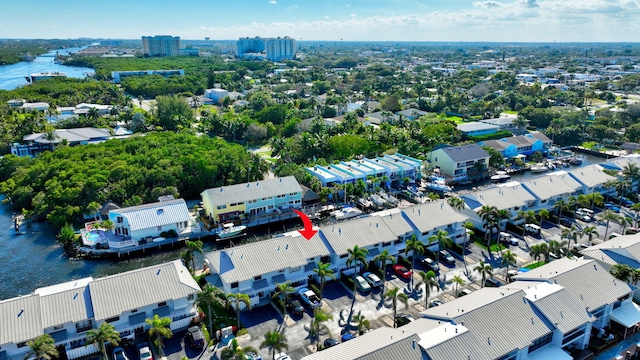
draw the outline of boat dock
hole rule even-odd
[[[576,152],[584,153],[596,156],[603,157],[607,159],[618,157],[626,154],[626,151],[616,150],[607,150],[591,149],[579,146],[572,146],[570,149]]]

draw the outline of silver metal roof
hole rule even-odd
[[[295,177],[289,176],[280,178],[240,184],[208,189],[201,193],[202,197],[208,196],[211,200],[211,203],[215,206],[219,204],[227,204],[246,201],[296,192],[303,192]]]
[[[57,293],[46,295],[41,295],[42,327],[46,328],[93,318],[93,311],[88,284],[76,289],[72,289]]]
[[[182,222],[191,220],[191,216],[188,207],[183,199],[177,199],[175,200],[158,202],[131,207],[111,210],[108,212],[111,214],[121,214],[128,219],[129,224],[132,231],[151,228],[171,224],[176,224]]]
[[[601,167],[597,165],[591,165],[578,168],[568,171],[568,174],[573,177],[581,183],[588,187],[594,187],[599,186],[611,180],[615,180],[616,178],[605,173]]]
[[[520,183],[524,186],[534,195],[541,200],[546,200],[554,197],[561,196],[567,197],[581,188],[581,184],[576,180],[567,174],[557,175],[550,174],[536,177]]]
[[[43,333],[40,306],[40,298],[36,295],[30,295],[22,297],[14,298],[0,302],[0,344],[15,344],[33,339]]]
[[[381,214],[380,218],[389,228],[397,237],[401,237],[414,230],[411,226],[402,215],[401,211],[390,211],[392,212]]]
[[[181,261],[177,260],[171,262],[96,279],[89,284],[93,304],[95,319],[98,321],[120,315],[124,312],[150,305],[176,299],[185,298],[200,291],[200,288]]]
[[[468,217],[455,210],[444,200],[431,202],[410,207],[402,210],[404,217],[408,219],[422,233],[428,232],[436,228],[459,222],[464,222],[468,220]]]
[[[334,251],[338,255],[346,254],[348,249],[353,249],[356,244],[362,248],[385,242],[393,241],[399,238],[380,217],[373,216],[347,221],[325,226],[321,228],[322,234],[327,240],[329,245]]]
[[[525,207],[530,202],[536,200],[534,196],[522,186],[518,184],[518,185],[501,186],[461,195],[460,198],[471,198],[484,205],[489,205],[496,206],[499,210],[519,207]]]

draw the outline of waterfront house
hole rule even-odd
[[[466,230],[463,225],[470,218],[462,213],[453,209],[444,199],[438,201],[433,201],[403,209],[402,215],[415,231],[416,238],[426,244],[429,244],[429,238],[435,235],[441,230],[446,231],[449,237],[458,245],[462,244],[465,239]],[[433,244],[429,248],[436,250],[437,245]]]
[[[39,153],[47,150],[52,151],[57,144],[65,143],[70,146],[92,144],[104,142],[112,137],[109,129],[105,129],[87,127],[83,128],[63,129],[53,130],[52,134],[42,133],[34,133],[23,137],[24,144],[13,144],[11,148],[11,153],[18,156],[33,156]]]
[[[469,122],[465,123],[457,124],[457,129],[467,136],[477,136],[491,134],[496,132],[499,130],[499,126],[491,124],[480,122]]]
[[[266,215],[278,215],[292,208],[300,208],[302,201],[302,189],[294,176],[286,177],[207,189],[201,193],[204,211],[211,221],[217,223],[230,221],[238,218],[243,220],[252,217]],[[265,222],[269,222],[269,218],[265,218]]]
[[[604,196],[615,194],[616,191],[614,187],[608,188],[603,185],[607,183],[616,179],[616,178],[604,172],[602,167],[598,165],[590,165],[573,169],[567,172],[567,174],[579,182],[582,186],[582,194],[589,194],[595,192],[599,192]]]
[[[476,228],[482,229],[484,224],[477,213],[483,206],[494,206],[499,210],[508,210],[512,214],[511,219],[516,218],[519,211],[526,211],[535,207],[536,199],[528,190],[519,183],[515,181],[485,189],[460,195],[460,197],[465,203],[466,207],[461,211],[468,216]]]
[[[546,209],[551,211],[555,203],[559,200],[567,200],[571,196],[577,196],[582,194],[582,184],[569,175],[562,171],[558,171],[550,174],[532,178],[521,183],[521,185],[531,193],[537,199],[528,208],[535,211],[542,209]]]
[[[131,207],[109,210],[109,219],[113,222],[114,226],[113,233],[124,243],[130,241],[134,242],[126,245],[138,244],[153,241],[154,239],[170,237],[170,234],[175,233],[175,237],[191,233],[194,222],[184,199],[170,199],[172,200],[163,201]],[[109,243],[110,247],[116,243],[111,240]]]
[[[468,144],[466,145],[443,147],[438,148],[428,154],[429,168],[432,169],[438,168],[440,174],[457,180],[466,180],[469,174],[477,174],[488,169],[490,156],[479,144]]]
[[[43,334],[49,334],[53,339],[62,356],[71,360],[98,353],[98,348],[86,343],[87,331],[98,327],[105,322],[112,323],[122,338],[133,338],[146,332],[149,328],[144,319],[151,318],[156,314],[173,319],[170,328],[175,331],[186,328],[197,313],[195,301],[200,288],[187,269],[179,260],[96,279],[90,277],[36,289],[32,294],[0,301],[0,358],[5,360],[22,359],[30,350],[26,343]]]
[[[496,140],[488,140],[479,142],[479,145],[490,147],[499,152],[506,158],[511,158],[520,155],[530,155],[537,152],[544,154],[549,152],[552,142],[547,136],[539,132],[535,132],[525,135],[508,137]]]

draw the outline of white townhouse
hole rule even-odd
[[[32,294],[0,301],[0,359],[7,360],[22,359],[30,350],[26,342],[47,333],[55,340],[55,345],[67,359],[75,359],[99,352],[95,346],[85,346],[87,331],[98,327],[105,322],[112,323],[122,338],[127,337],[132,338],[150,329],[144,320],[155,315],[172,318],[171,329],[176,330],[186,328],[197,313],[195,301],[200,288],[187,269],[180,261],[176,261],[95,279],[89,277],[37,289]]]
[[[526,211],[535,207],[536,199],[533,194],[519,183],[514,181],[475,192],[460,195],[460,197],[465,203],[466,207],[461,211],[468,216],[476,228],[482,229],[484,224],[477,213],[483,206],[494,206],[499,210],[506,210],[511,211],[512,219],[516,218],[519,211]]]
[[[468,216],[454,209],[444,200],[438,200],[406,208],[402,210],[402,215],[415,230],[416,238],[428,245],[428,238],[435,235],[441,230],[446,231],[451,239],[458,245],[462,244],[465,240],[466,229],[463,224],[470,219]],[[435,250],[437,245],[430,246],[431,250]]]
[[[546,209],[551,210],[556,202],[562,199],[566,200],[571,196],[576,196],[582,193],[582,189],[583,185],[574,178],[562,171],[544,175],[530,179],[521,183],[536,199],[534,204],[530,208],[535,211],[542,209]]]
[[[190,233],[196,222],[191,215],[184,199],[172,199],[164,201],[125,208],[115,209],[109,211],[109,220],[113,221],[114,227],[113,232],[118,240],[123,241],[130,240],[134,242],[141,243],[151,242],[155,238],[161,237],[163,233],[167,233],[173,230],[178,236]],[[110,240],[110,246],[114,243]]]
[[[591,165],[573,169],[567,172],[567,174],[579,182],[582,186],[581,190],[583,194],[589,194],[595,192],[600,192],[603,196],[616,194],[615,188],[608,188],[603,185],[606,183],[616,179],[616,178],[604,172],[602,167],[598,165]]]

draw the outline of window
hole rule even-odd
[[[255,199],[253,200],[249,200],[248,202],[249,204],[253,204],[257,202],[257,200]]]
[[[552,338],[552,333],[549,333],[533,341],[529,348],[529,353],[530,353],[547,344],[551,342]]]
[[[158,303],[158,307],[162,307],[167,305],[167,302],[166,301]]]
[[[276,196],[278,197],[276,198],[280,199],[285,197],[287,195],[285,194],[281,194]]]
[[[341,259],[349,257],[348,256],[348,254],[344,254],[340,256]]]
[[[396,241],[395,239],[394,244],[402,244],[403,242],[403,240],[401,239],[397,240]]]
[[[64,326],[62,325],[57,325],[53,326],[53,329],[55,330],[59,330],[64,328]]]
[[[131,313],[134,313],[138,312],[138,309],[135,309],[131,310]]]
[[[289,193],[289,196],[297,196],[298,194],[298,192],[293,192],[295,193]]]
[[[273,209],[274,207],[274,205],[268,205],[267,209],[268,208],[269,209]]]
[[[383,247],[390,246],[392,242],[390,241],[388,242],[383,242],[382,245]]]
[[[108,324],[109,323],[115,322],[120,320],[120,317],[118,316],[114,316],[116,317],[109,318],[105,320]]]
[[[196,298],[195,294],[189,294],[188,296],[188,300],[191,301],[195,300],[195,296]]]
[[[231,287],[232,289],[237,288],[238,288],[239,285],[238,282],[233,282],[235,283],[231,283]]]
[[[116,218],[117,223],[123,223],[123,217],[119,216]]]
[[[162,231],[162,226],[158,226],[157,229],[157,231]]]
[[[27,346],[26,342],[20,342],[22,343],[18,343],[17,346],[19,348]]]
[[[227,205],[220,205],[215,208],[219,209],[217,210],[226,209]]]
[[[81,320],[83,321],[79,321],[75,324],[77,333],[81,333],[89,330],[93,327],[92,326],[91,320]]]
[[[292,267],[290,270],[290,272],[295,272],[300,271],[301,267]]]
[[[260,280],[262,279],[262,276],[260,275],[255,277],[254,276],[254,280],[257,280],[255,281]]]

